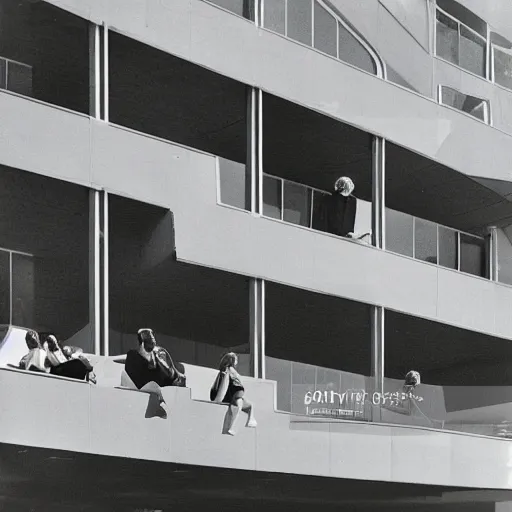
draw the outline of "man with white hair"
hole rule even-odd
[[[340,236],[344,237],[353,238],[356,214],[357,200],[352,194],[354,190],[355,186],[352,180],[348,177],[339,177],[334,184],[334,191],[332,195],[326,198],[326,202],[317,210],[318,214],[314,220],[313,228]]]

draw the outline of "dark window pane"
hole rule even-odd
[[[460,66],[480,76],[485,76],[485,65],[486,43],[483,39],[472,32],[462,25],[460,26]]]
[[[32,68],[28,66],[19,64],[12,62],[8,62],[7,71],[7,89],[14,92],[27,96],[32,96]]]
[[[314,14],[314,47],[319,50],[332,56],[337,57],[337,20],[323,8],[319,3],[315,1]]]
[[[455,64],[459,64],[459,41],[458,26],[457,22],[446,16],[439,11],[437,11],[436,38],[436,54],[446,60]]]
[[[7,206],[6,213],[0,221],[0,246],[13,250],[12,263],[12,322],[16,325],[44,332],[54,332],[63,343],[81,347],[87,352],[93,351],[93,337],[89,316],[89,190],[84,187],[14,169],[0,167],[0,203]]]
[[[431,263],[437,263],[437,225],[422,219],[415,218],[415,258],[424,261]]]
[[[89,69],[89,34],[90,22],[45,2],[26,0],[1,0],[2,12],[2,28],[0,32],[0,55],[8,61],[7,78],[7,89],[17,93],[35,98],[42,101],[86,114],[90,114],[89,101],[90,76]]]
[[[339,29],[339,59],[344,61],[370,73],[376,74],[376,65],[374,60],[366,48],[340,23],[338,23]]]
[[[386,242],[385,246],[387,250],[400,254],[412,257],[413,255],[413,245],[414,241],[413,234],[413,226],[414,218],[407,214],[386,208]]]
[[[5,60],[0,58],[0,88],[2,89],[6,89],[7,87],[7,78],[6,74],[7,72],[7,63]]]
[[[245,165],[225,159],[221,158],[219,160],[220,199],[221,203],[247,210],[250,209],[246,179],[246,170]]]
[[[311,189],[295,183],[284,181],[284,208],[283,217],[285,221],[304,226],[310,226],[311,208]]]
[[[485,241],[482,239],[461,233],[460,238],[460,271],[478,276],[485,277],[486,275],[486,261],[485,254],[486,252]]]
[[[439,226],[439,263],[440,265],[448,268],[457,269],[458,265],[457,248],[458,244],[457,237],[457,232],[451,229]]]
[[[512,55],[494,47],[494,78],[495,82],[507,88],[512,89]]]
[[[272,218],[281,219],[281,181],[277,179],[268,176],[264,176],[263,185],[263,215]]]
[[[508,225],[507,227],[497,229],[497,239],[498,261],[498,280],[500,282],[512,285],[512,226]]]
[[[28,327],[34,326],[35,279],[35,257],[13,253],[12,270],[12,321],[13,325]]]
[[[10,252],[0,250],[0,324],[10,324]]]
[[[288,2],[287,36],[295,40],[310,46],[312,45],[312,0],[294,0]]]
[[[312,228],[315,229],[325,231],[326,224],[325,213],[327,210],[331,195],[327,193],[320,192],[314,189],[313,194],[313,203],[312,224]]]
[[[286,8],[286,0],[265,0],[264,5],[264,27],[275,32],[285,35],[285,26],[286,16],[285,12]]]
[[[488,107],[488,103],[486,100],[461,93],[461,92],[446,86],[442,86],[441,91],[442,103],[450,106],[467,113],[483,121],[488,122],[488,117],[487,113]]]

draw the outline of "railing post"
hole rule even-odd
[[[499,251],[497,236],[497,227],[491,225],[488,229],[488,244],[487,248],[488,258],[487,264],[488,270],[487,270],[489,279],[493,281],[498,281],[499,277],[498,258],[498,249]]]
[[[385,139],[376,136],[373,138],[372,151],[372,244],[378,248],[385,249]]]
[[[109,111],[108,58],[108,27],[94,24],[91,24],[89,34],[89,88],[90,92],[89,97],[90,111],[90,115],[96,119],[109,122]]]
[[[265,378],[265,281],[261,279],[253,278],[250,283],[250,340],[251,368],[251,375],[256,378]]]
[[[373,392],[384,394],[384,370],[385,322],[385,311],[383,307],[379,306],[372,306],[370,311],[371,317],[371,344]],[[380,407],[373,407],[372,421],[380,421],[381,417]]]

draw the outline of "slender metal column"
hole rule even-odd
[[[100,344],[101,336],[100,292],[100,226],[100,192],[96,190],[90,190],[89,199],[89,319],[91,326],[92,345],[94,350],[94,354],[100,355],[101,343]]]
[[[497,235],[497,227],[491,225],[488,229],[489,238],[488,236],[488,275],[490,280],[494,281],[498,281],[499,277],[498,260],[498,251],[499,251]]]
[[[385,337],[384,333],[385,311],[383,307],[379,306],[372,306],[370,311],[371,319],[371,335],[372,357],[372,374],[374,387],[374,391],[382,394],[384,391],[384,351]],[[380,421],[380,409],[374,408],[373,421]]]
[[[101,230],[102,234],[102,250],[101,257],[102,263],[101,267],[102,273],[102,318],[102,343],[103,355],[108,356],[109,354],[109,211],[108,194],[105,190],[102,194],[103,195],[102,222]]]
[[[258,378],[265,378],[265,285],[262,279],[251,279],[250,286],[250,332],[251,366],[251,376]]]
[[[91,24],[90,29],[89,45],[90,93],[89,97],[90,101],[90,115],[99,120],[109,121],[108,103],[108,27]]]
[[[372,165],[372,244],[378,248],[385,249],[385,140],[380,137],[373,137],[372,156],[373,160]]]

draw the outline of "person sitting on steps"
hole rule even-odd
[[[220,361],[219,372],[210,392],[210,400],[219,403],[225,403],[230,405],[230,419],[227,431],[228,435],[235,435],[234,425],[241,409],[248,414],[248,420],[246,426],[253,428],[258,425],[254,417],[254,407],[245,397],[245,390],[240,377],[236,369],[238,362],[238,358],[235,353],[229,352],[224,355]]]

